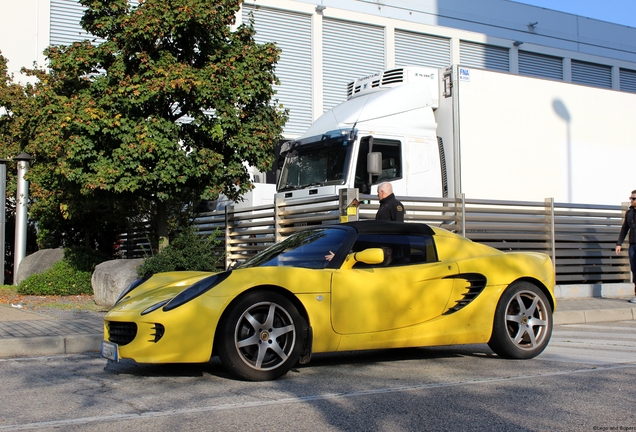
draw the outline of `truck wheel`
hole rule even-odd
[[[528,359],[539,355],[546,347],[550,339],[553,325],[552,311],[546,295],[536,286],[528,282],[517,282],[508,287],[504,292],[499,301],[495,313],[492,335],[488,345],[495,353],[504,358],[513,359]]]
[[[223,364],[231,373],[240,378],[251,381],[273,380],[285,374],[298,362],[303,342],[303,330],[305,321],[291,302],[283,296],[273,292],[258,291],[248,293],[235,304],[219,325],[219,341],[218,354]]]

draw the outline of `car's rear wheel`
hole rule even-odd
[[[517,282],[506,289],[500,299],[496,309],[492,335],[488,345],[495,353],[502,357],[512,359],[528,359],[537,356],[546,348],[551,336],[553,324],[552,309],[546,296],[540,288],[528,282]]]
[[[219,326],[219,339],[218,354],[224,366],[234,375],[245,380],[256,381],[273,380],[285,374],[298,362],[304,338],[305,321],[291,301],[278,293],[261,291],[247,293],[234,304]]]

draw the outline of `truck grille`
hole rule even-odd
[[[133,341],[136,335],[137,331],[137,327],[136,323],[130,322],[117,322],[110,321],[108,324],[109,341],[118,345],[121,346],[125,345]]]

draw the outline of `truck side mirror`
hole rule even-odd
[[[370,152],[367,156],[367,170],[368,174],[375,175],[380,175],[382,172],[382,152]]]

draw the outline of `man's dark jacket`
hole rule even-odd
[[[629,245],[636,244],[636,207],[631,206],[626,212],[624,221],[618,238],[617,245],[622,245],[623,242],[629,230]]]
[[[376,215],[376,220],[388,220],[404,222],[404,208],[401,202],[397,200],[394,194],[391,194],[380,200],[380,207]]]

